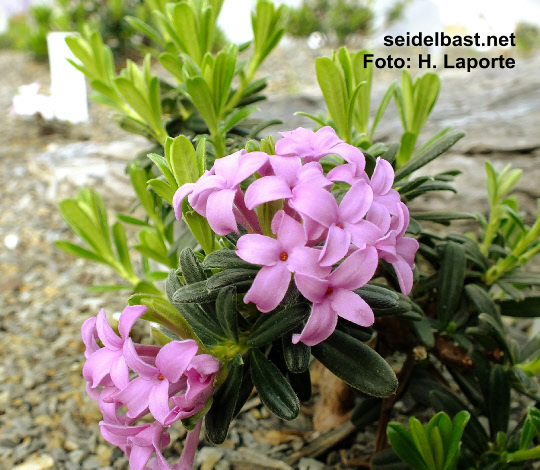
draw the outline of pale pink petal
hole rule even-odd
[[[112,350],[117,350],[121,349],[123,344],[123,340],[117,335],[109,324],[104,309],[103,309],[97,314],[96,327],[99,338],[105,347]]]
[[[283,251],[280,243],[276,240],[266,236],[255,234],[247,234],[240,237],[237,243],[237,255],[246,262],[253,264],[268,266],[272,266],[280,261],[280,256]]]
[[[354,223],[363,218],[371,206],[373,199],[373,193],[370,186],[366,183],[362,181],[358,181],[353,185],[345,195],[342,200],[339,207],[339,217],[340,221]]]
[[[127,416],[131,418],[137,417],[147,410],[149,403],[149,399],[152,393],[154,386],[158,384],[157,378],[154,380],[146,380],[140,377],[134,379],[122,390],[115,396],[115,401],[126,406],[127,410]]]
[[[319,278],[325,278],[331,271],[331,266],[321,266],[319,262],[320,250],[314,248],[302,247],[294,249],[289,255],[287,262],[288,269],[292,272],[307,274]]]
[[[349,290],[341,289],[337,289],[331,294],[330,298],[332,308],[336,311],[339,316],[360,326],[371,326],[374,322],[374,315],[370,306],[357,294]]]
[[[294,334],[292,340],[294,344],[301,342],[309,346],[313,346],[325,340],[332,334],[336,327],[338,318],[337,312],[332,308],[329,301],[326,300],[320,303],[315,303],[309,318],[301,334]]]
[[[123,356],[120,356],[117,361],[112,364],[110,371],[111,380],[118,389],[123,389],[128,385],[129,381],[129,371],[125,360]]]
[[[175,214],[177,220],[181,220],[182,216],[182,202],[188,195],[192,193],[195,187],[195,183],[186,183],[178,188],[175,193],[173,197],[173,201],[172,201]]]
[[[332,182],[330,181],[324,176],[323,169],[320,163],[316,162],[313,162],[305,164],[299,172],[298,170],[298,185],[303,184],[310,184],[315,186],[326,187],[332,186]]]
[[[147,307],[143,305],[126,306],[120,316],[118,327],[121,336],[124,340],[128,338],[130,333],[131,329],[136,321],[147,311]]]
[[[318,244],[326,239],[327,231],[327,227],[321,224],[306,216],[304,216],[304,229],[309,241],[311,246]]]
[[[337,145],[332,148],[330,153],[336,154],[340,156],[350,163],[355,165],[355,173],[358,175],[364,170],[365,166],[365,158],[362,152],[357,148],[344,142]]]
[[[338,137],[334,129],[329,126],[325,126],[316,131],[312,138],[312,145],[315,150],[320,154],[326,151],[329,152],[325,155],[336,152],[330,152],[329,149],[332,149],[336,146],[343,143],[343,140]]]
[[[221,176],[215,175],[211,175],[203,180],[201,179],[197,182],[193,192],[188,196],[188,200],[193,209],[201,215],[206,216],[206,214],[208,199],[215,191],[219,191],[226,188],[226,180]]]
[[[330,284],[328,281],[306,274],[300,273],[296,273],[294,277],[296,285],[304,297],[305,297],[312,302],[317,303],[322,302],[325,298],[326,293]]]
[[[389,229],[391,220],[389,211],[382,205],[374,200],[366,216],[366,220],[379,227],[382,233],[386,233]]]
[[[401,291],[404,295],[408,295],[411,292],[413,284],[413,273],[412,269],[406,261],[402,258],[398,256],[398,259],[392,263],[391,263],[396,273],[400,287]]]
[[[304,128],[300,127],[293,131],[288,131],[279,133],[284,137],[277,141],[275,146],[276,154],[282,156],[290,155],[302,157],[305,153],[309,153],[313,151],[310,145],[314,132]]]
[[[148,380],[158,376],[159,374],[157,368],[143,361],[137,353],[132,340],[129,337],[124,343],[123,351],[123,355],[129,368],[131,369],[140,376]]]
[[[169,381],[165,379],[153,387],[148,402],[150,412],[155,419],[162,424],[165,424],[165,420],[169,414],[170,410],[169,401]]]
[[[386,194],[374,196],[374,201],[386,208],[389,213],[395,215],[401,215],[401,212],[399,208],[400,204],[400,196],[398,192],[394,189],[390,189]]]
[[[83,376],[90,384],[94,388],[101,385],[113,384],[110,381],[110,372],[111,368],[116,362],[121,355],[121,350],[113,350],[106,348],[101,348],[95,352],[88,358],[83,367]]]
[[[285,157],[278,155],[271,155],[269,158],[274,174],[282,179],[287,183],[290,188],[296,185],[298,172],[302,169],[302,163],[300,157],[290,157],[292,156]]]
[[[238,170],[234,178],[232,185],[235,186],[239,184],[243,181],[251,176],[261,168],[268,160],[268,155],[263,152],[255,151],[257,152],[246,153],[240,156],[238,164]]]
[[[183,341],[172,341],[162,347],[156,358],[156,366],[161,374],[172,383],[177,382],[184,373],[198,350],[197,343],[193,340],[188,339]]]
[[[366,220],[361,220],[354,224],[344,223],[343,226],[351,235],[353,244],[359,249],[363,249],[367,246],[374,246],[384,233],[378,226]]]
[[[133,446],[129,455],[129,465],[131,470],[144,470],[149,459],[154,451],[153,445],[143,446],[133,445]]]
[[[396,245],[397,254],[401,257],[408,263],[411,268],[414,267],[414,263],[415,255],[419,248],[419,244],[417,240],[409,237],[406,237],[399,239]]]
[[[319,257],[320,266],[332,266],[342,259],[347,254],[351,241],[351,236],[349,232],[333,224],[329,229],[327,238]]]
[[[248,186],[245,195],[245,203],[248,208],[252,209],[264,203],[292,197],[292,192],[289,186],[282,178],[275,176],[266,176],[255,181]]]
[[[378,264],[378,259],[377,250],[371,246],[363,250],[358,250],[352,254],[337,268],[329,275],[328,280],[333,288],[339,288],[351,290],[357,289],[367,283],[373,276]]]
[[[215,160],[214,165],[215,174],[220,176],[224,178],[226,182],[226,187],[230,187],[234,186],[234,181],[236,177],[238,171],[239,163],[240,156],[247,152],[243,149],[232,154]]]
[[[327,179],[331,181],[340,181],[345,182],[352,185],[357,181],[356,173],[354,164],[344,164],[336,167],[331,170],[327,175]]]
[[[244,297],[244,303],[253,302],[257,307],[259,311],[266,313],[275,309],[283,299],[290,283],[291,275],[287,268],[286,262],[280,262],[273,266],[266,266],[261,269],[257,275],[251,287]]]
[[[87,358],[93,353],[100,349],[96,341],[97,334],[96,323],[96,317],[91,317],[82,324],[81,330],[81,335],[84,343],[86,347],[85,352],[85,357]]]
[[[371,185],[374,194],[383,195],[387,193],[392,187],[394,180],[394,171],[392,165],[386,160],[378,156],[376,163],[374,171],[371,178]]]
[[[329,192],[322,188],[310,185],[301,185],[293,188],[293,200],[289,202],[293,208],[302,214],[327,227],[337,222],[338,212],[338,207],[334,196]]]
[[[305,234],[304,227],[297,221],[285,214],[278,216],[281,220],[279,227],[276,234],[278,241],[286,252],[290,252],[294,248],[303,246],[307,243],[307,238]]]
[[[233,210],[233,206],[236,190],[230,189],[224,189],[224,190],[213,192],[208,199],[207,210],[206,214],[209,225],[216,234],[223,236],[233,232],[237,232],[237,225]]]

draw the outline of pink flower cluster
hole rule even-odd
[[[313,303],[313,309],[303,331],[292,340],[314,346],[333,333],[339,316],[362,326],[370,326],[374,320],[373,312],[364,300],[353,291],[364,285],[373,277],[380,257],[393,265],[402,291],[406,295],[412,290],[414,257],[419,245],[415,239],[404,237],[409,221],[409,213],[398,192],[393,189],[394,172],[390,163],[378,157],[371,179],[365,172],[365,157],[359,149],[342,141],[329,126],[315,132],[302,128],[280,134],[284,137],[276,142],[276,156],[260,152],[247,153],[243,150],[218,160],[210,171],[205,172],[196,183],[184,185],[177,190],[173,202],[176,217],[180,220],[182,200],[186,197],[195,211],[206,218],[216,234],[224,235],[237,230],[237,224],[247,227],[249,233],[239,238],[237,256],[248,262],[263,266],[244,298],[245,303],[253,302],[261,312],[270,312],[283,300],[292,278],[302,295]],[[277,212],[272,221],[273,238],[262,234],[257,211],[258,206],[273,201],[282,201],[283,209]],[[340,156],[345,161],[325,174],[319,160],[330,154]],[[348,188],[339,204],[331,190],[335,183]],[[257,173],[257,177],[243,193],[240,184]]]
[[[87,360],[83,368],[83,375],[87,382],[87,391],[90,397],[97,401],[103,416],[100,426],[103,437],[109,442],[121,448],[128,456],[131,469],[191,470],[198,442],[201,420],[188,436],[181,459],[176,465],[169,465],[161,452],[171,441],[166,429],[178,420],[194,416],[202,410],[214,389],[213,382],[221,363],[211,355],[197,354],[198,346],[194,340],[173,341],[162,347],[136,344],[129,336],[132,325],[146,312],[146,306],[127,306],[121,314],[118,327],[119,337],[108,323],[104,310],[100,311],[97,317],[91,317],[82,326],[82,335],[86,348],[85,355]],[[145,419],[141,425],[136,423],[150,412],[152,420]],[[98,339],[103,346],[99,346]]]

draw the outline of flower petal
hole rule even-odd
[[[103,309],[97,314],[96,327],[99,338],[105,347],[111,350],[118,350],[122,348],[123,344],[123,340],[117,335],[109,324],[104,309]]]
[[[296,285],[304,297],[305,297],[312,302],[319,303],[323,301],[326,293],[330,284],[328,281],[306,274],[300,273],[296,273],[294,277]]]
[[[226,189],[214,192],[209,197],[206,211],[206,215],[209,225],[216,234],[223,236],[233,232],[237,232],[237,226],[235,217],[233,211],[233,206],[236,190],[230,189]]]
[[[365,168],[365,158],[362,152],[357,148],[349,144],[343,142],[336,145],[332,148],[330,153],[336,154],[340,156],[350,163],[355,165],[355,172],[358,176]]]
[[[242,259],[252,264],[255,264],[267,266],[272,266],[280,261],[280,255],[283,251],[280,243],[275,239],[265,236],[257,234],[247,234],[239,237],[237,244],[237,255]]]
[[[300,334],[294,334],[292,340],[294,344],[301,342],[309,346],[313,346],[325,340],[332,334],[336,327],[338,318],[337,312],[332,308],[329,301],[327,300],[320,303],[315,303],[309,318],[304,328]]]
[[[349,232],[333,224],[329,229],[327,238],[319,257],[320,266],[331,266],[339,261],[347,254],[351,241],[351,236]]]
[[[319,262],[320,250],[313,248],[303,247],[299,247],[290,252],[287,262],[289,271],[296,273],[301,273],[324,279],[331,271],[331,266],[321,266]]]
[[[403,258],[399,257],[398,256],[397,260],[391,263],[396,273],[400,287],[401,291],[404,295],[408,295],[411,292],[413,284],[413,271],[411,267]]]
[[[331,302],[332,308],[336,311],[339,316],[360,326],[371,326],[374,322],[374,315],[370,306],[357,294],[349,290],[343,289],[336,289],[331,296]]]
[[[169,414],[170,410],[169,401],[169,381],[165,378],[152,388],[151,394],[148,399],[148,404],[150,412],[155,419],[162,424],[165,424],[165,420]]]
[[[243,181],[251,176],[261,168],[268,160],[268,155],[263,152],[257,151],[255,152],[245,153],[239,157],[238,166],[238,170],[234,178],[233,187],[239,184]]]
[[[384,234],[380,227],[366,220],[361,220],[353,224],[344,223],[344,227],[351,235],[352,241],[357,248],[363,249],[367,246],[373,246]]]
[[[156,366],[160,374],[161,374],[172,383],[177,382],[184,373],[194,357],[197,353],[198,349],[197,343],[193,340],[185,340],[183,341],[172,341],[162,347],[156,358]]]
[[[124,344],[123,351],[123,355],[129,368],[131,369],[141,377],[147,380],[149,380],[159,375],[157,368],[143,361],[136,351],[134,344],[131,338],[127,338]]]
[[[277,236],[277,240],[281,245],[284,250],[288,253],[297,247],[301,247],[305,245],[307,240],[303,225],[286,214],[280,215],[281,220],[276,234]]]
[[[329,192],[322,188],[311,185],[301,185],[293,188],[293,198],[290,202],[291,206],[297,211],[306,216],[327,227],[337,222],[338,212],[338,207],[334,196]]]
[[[83,324],[81,328],[81,335],[84,343],[86,347],[84,355],[87,359],[95,352],[100,349],[96,341],[97,334],[96,323],[96,317],[89,317]]]
[[[289,186],[282,178],[275,176],[266,176],[259,179],[250,184],[245,193],[245,203],[248,208],[252,209],[266,202],[289,198],[292,197],[292,192]]]
[[[333,288],[341,288],[351,290],[357,289],[367,283],[373,276],[378,264],[378,259],[377,250],[373,247],[369,247],[363,250],[358,250],[352,254],[337,268],[329,275],[328,280]]]
[[[371,179],[371,185],[374,194],[383,195],[387,193],[392,187],[394,180],[394,171],[392,165],[386,160],[378,156],[376,163]]]
[[[147,311],[147,307],[143,305],[126,306],[120,316],[118,327],[119,332],[123,340],[128,339],[131,329],[136,321]]]
[[[127,409],[126,415],[131,418],[133,418],[143,414],[148,407],[149,403],[149,399],[153,392],[153,388],[159,383],[159,379],[151,380],[146,380],[141,377],[137,377],[130,382],[125,388],[117,393],[114,398],[116,402],[125,405]]]
[[[181,220],[182,216],[182,202],[188,195],[192,193],[195,187],[195,183],[186,183],[178,188],[175,193],[173,197],[173,206],[175,214],[177,220]]]
[[[234,181],[238,172],[239,162],[240,157],[243,153],[247,152],[243,149],[234,153],[215,160],[214,165],[215,174],[220,176],[224,178],[226,182],[226,187],[230,188],[235,185]]]
[[[354,223],[363,218],[371,206],[373,199],[373,193],[370,186],[366,183],[362,181],[358,181],[353,185],[345,195],[342,200],[339,207],[339,218],[341,222],[346,222]]]
[[[244,303],[253,302],[261,312],[267,313],[276,308],[283,299],[290,283],[291,275],[287,268],[287,264],[281,261],[273,266],[266,266],[261,269],[257,275],[251,287],[244,297]]]

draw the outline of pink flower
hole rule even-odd
[[[85,355],[87,360],[83,368],[83,376],[88,382],[88,393],[93,399],[97,399],[99,395],[99,386],[115,386],[119,389],[123,389],[129,382],[129,371],[124,358],[123,351],[124,342],[129,338],[129,334],[133,324],[146,312],[146,306],[127,306],[121,314],[118,327],[120,334],[119,338],[107,321],[106,315],[103,309],[99,312],[97,319],[89,319],[83,324],[81,331],[86,347]],[[159,348],[150,346],[142,346],[139,352],[151,356],[157,354]],[[96,337],[102,342],[104,347],[100,349],[97,344]]]
[[[124,346],[124,353],[127,364],[139,377],[134,379],[118,393],[115,396],[115,401],[124,404],[127,408],[126,416],[131,417],[139,416],[149,409],[156,420],[163,424],[170,411],[169,402],[170,397],[185,388],[186,382],[184,373],[197,352],[198,346],[194,340],[172,341],[161,348],[156,357],[154,366],[141,359],[136,351],[132,340],[128,339]]]
[[[413,283],[414,258],[419,246],[418,241],[412,238],[404,237],[407,228],[410,220],[408,208],[404,203],[400,202],[398,207],[400,211],[400,216],[392,218],[390,229],[387,234],[376,242],[374,246],[376,247],[380,257],[392,264],[397,276],[401,291],[404,295],[408,295],[412,289]]]
[[[170,438],[169,434],[165,433],[165,428],[156,422],[134,426],[125,426],[103,422],[100,422],[101,433],[105,440],[110,443],[117,446],[125,452],[129,459],[129,465],[131,470],[140,470],[145,469],[149,459],[155,453],[160,464],[158,468],[163,469],[171,469],[162,455],[162,450],[170,444]]]
[[[212,356],[207,354],[202,354],[194,357],[186,370],[184,375],[188,384],[181,394],[173,396],[170,399],[174,406],[167,415],[163,417],[163,422],[168,425],[178,420],[193,416],[203,409],[214,390],[213,381],[220,367],[220,362]]]
[[[349,162],[354,162],[363,158],[362,153],[355,147],[346,143],[337,136],[333,128],[327,126],[320,129],[316,132],[300,127],[293,131],[281,132],[283,138],[277,141],[275,146],[276,154],[283,156],[293,156],[302,158],[305,163],[319,160],[326,155],[335,154],[340,156]]]
[[[325,243],[320,255],[319,261],[322,266],[331,266],[343,258],[348,252],[351,242],[359,249],[364,249],[367,245],[371,245],[384,233],[374,224],[366,220],[362,220],[371,206],[373,198],[373,194],[369,185],[362,181],[358,181],[351,187],[338,206],[334,196],[326,190],[306,185],[297,187],[292,191],[296,198],[291,206],[305,217],[328,229]],[[310,223],[307,232],[309,239],[317,239],[320,233],[315,224]]]
[[[303,272],[317,276],[328,274],[332,268],[323,268],[318,264],[319,251],[312,248],[305,247],[307,240],[303,226],[282,211],[277,212],[272,222],[272,230],[277,235],[277,239],[255,234],[243,235],[237,242],[237,255],[248,263],[264,265],[257,275],[250,289],[244,297],[244,303],[254,302],[261,312],[268,312],[276,308],[283,299],[290,283],[292,272]]]
[[[248,153],[244,150],[216,160],[212,170],[201,177],[196,183],[182,186],[178,189],[173,201],[176,217],[180,219],[182,200],[189,194],[188,199],[194,210],[207,219],[212,230],[219,235],[225,235],[231,232],[237,232],[236,216],[246,225],[251,225],[254,229],[258,230],[258,222],[255,214],[245,208],[243,195],[240,189],[240,183],[251,176],[262,166],[267,162],[268,155],[262,152],[256,152]]]
[[[313,346],[323,341],[330,336],[335,329],[339,316],[361,326],[370,326],[374,321],[374,315],[368,304],[357,294],[352,291],[365,285],[373,276],[377,267],[378,261],[377,250],[371,246],[363,250],[357,250],[351,255],[325,279],[299,273],[295,274],[295,281],[298,288],[303,295],[313,303],[312,312],[301,334],[293,334],[293,343],[302,342],[309,346]]]
[[[254,181],[247,189],[245,195],[246,206],[250,209],[252,209],[263,203],[283,199],[288,199],[293,197],[292,189],[297,186],[303,184],[309,184],[320,187],[327,187],[333,184],[324,176],[322,166],[316,162],[312,162],[302,166],[300,159],[288,157],[281,157],[273,155],[269,157],[269,159],[274,175],[265,176]]]

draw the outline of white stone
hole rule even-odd
[[[54,32],[47,35],[47,40],[49,55],[49,59],[51,74],[51,94],[53,103],[54,115],[58,120],[69,121],[75,123],[88,121],[88,108],[85,78],[83,74],[69,63],[67,59],[78,62],[73,54],[65,42],[66,37],[74,35],[74,33],[58,32]]]

